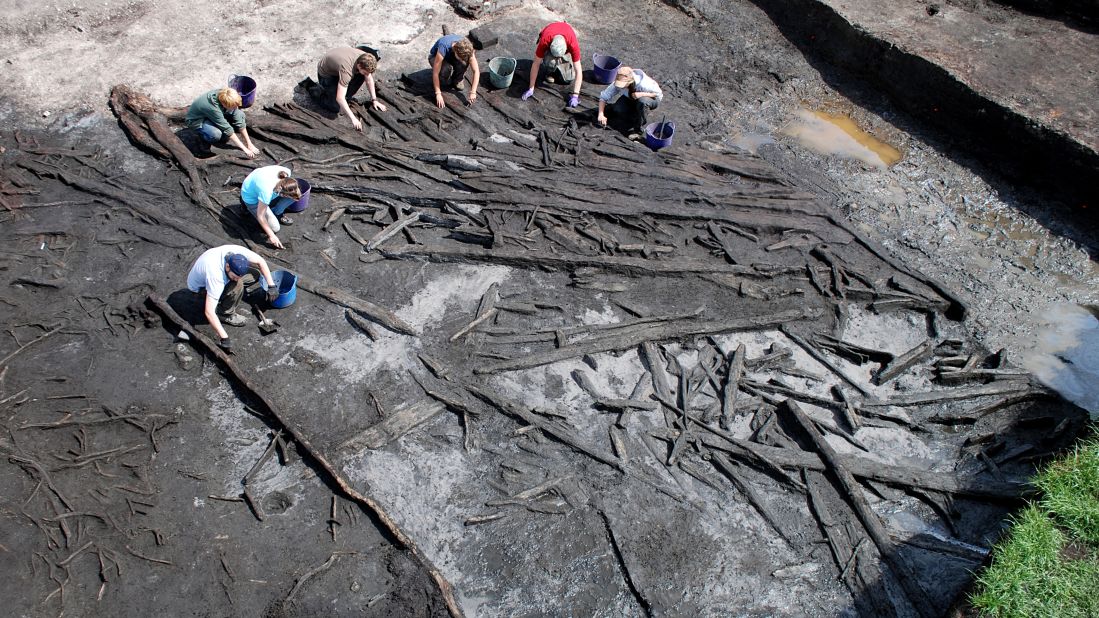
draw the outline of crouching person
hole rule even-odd
[[[287,208],[302,197],[301,190],[297,180],[291,177],[291,169],[282,166],[272,165],[258,168],[251,172],[244,180],[241,187],[241,201],[254,217],[272,245],[280,250],[284,247],[277,235],[283,225],[292,225],[292,219],[284,214]]]
[[[442,92],[443,88],[459,90],[464,90],[464,79],[469,68],[473,69],[471,90],[466,100],[471,104],[477,100],[480,71],[472,42],[468,38],[457,35],[447,35],[437,39],[429,52],[428,61],[431,72],[436,104],[439,109],[445,108],[445,102]]]
[[[627,127],[627,132],[630,139],[637,140],[643,136],[645,126],[648,122],[648,112],[657,108],[663,98],[662,90],[656,81],[639,69],[623,66],[618,69],[615,80],[603,90],[599,99],[597,120],[600,125],[606,126],[608,120],[606,114],[607,108],[623,122]]]
[[[203,298],[204,315],[219,339],[219,346],[227,352],[231,351],[230,339],[223,325],[238,327],[246,324],[246,318],[234,311],[243,296],[246,285],[254,283],[261,275],[267,283],[268,300],[272,301],[278,296],[278,290],[266,261],[260,256],[244,247],[236,245],[224,245],[206,250],[196,261],[189,271],[187,282],[188,289]]]
[[[245,153],[248,158],[255,158],[261,151],[251,142],[246,126],[245,116],[242,108],[242,96],[233,88],[222,88],[209,91],[195,99],[189,107],[185,119],[185,125],[198,133],[207,144],[220,144],[231,143]]]

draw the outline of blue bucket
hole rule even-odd
[[[279,270],[272,273],[272,277],[277,287],[279,293],[275,300],[270,303],[273,308],[284,308],[292,304],[296,298],[296,286],[297,276],[288,271],[283,270]]]
[[[648,124],[645,129],[645,141],[647,146],[655,151],[666,147],[671,144],[675,129],[675,122],[664,121],[655,123]]]
[[[228,86],[234,89],[241,95],[242,101],[241,108],[248,108],[252,106],[256,97],[257,82],[252,78],[248,76],[231,75],[228,81]]]
[[[296,178],[297,183],[301,192],[301,197],[285,209],[285,212],[299,213],[303,211],[308,207],[309,203],[311,186],[309,182],[301,178]]]
[[[596,82],[604,84],[609,84],[613,82],[621,63],[617,58],[597,53],[593,54],[593,72]]]

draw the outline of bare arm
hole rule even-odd
[[[435,96],[436,104],[439,109],[445,108],[445,102],[442,95],[440,81],[440,74],[442,65],[444,61],[444,56],[437,52],[432,63],[432,80]]]
[[[365,77],[365,82],[372,101],[372,106],[375,111],[386,111],[386,106],[379,101],[376,94],[376,87],[374,75],[370,74]]]
[[[237,133],[232,133],[229,138],[230,143],[231,143],[242,151],[246,154],[248,158],[252,159],[256,156],[250,147],[247,147],[241,140]]]
[[[251,262],[254,266],[258,267],[261,273],[267,282],[269,287],[274,287],[275,283],[273,277],[266,260],[260,258],[258,262]]]
[[[269,206],[261,200],[257,203],[256,218],[260,226],[268,238],[272,245],[282,250],[284,247],[279,238],[271,228],[267,220],[267,214]]]
[[[535,87],[537,79],[544,56],[537,56],[536,54],[530,72],[530,77],[528,85],[528,90],[533,90]]]
[[[240,135],[245,146],[251,151],[253,155],[258,156],[260,150],[253,143],[250,138],[250,134],[248,132],[246,127],[243,127],[238,131]]]
[[[228,336],[216,313],[216,309],[219,299],[215,299],[207,293],[205,303],[204,314],[213,329],[220,339],[226,339]]]
[[[607,122],[607,119],[605,115],[605,109],[606,103],[601,97],[599,100],[598,107],[597,120],[600,125],[606,126]]]
[[[341,83],[337,85],[336,94],[337,103],[341,110],[351,121],[355,130],[361,132],[362,130],[362,124],[352,111],[347,103],[346,97],[347,91],[347,86]]]
[[[572,94],[576,95],[580,95],[583,79],[582,75],[583,73],[583,68],[580,60],[576,60],[574,63],[575,75],[572,87]]]
[[[477,98],[477,93],[479,84],[480,74],[479,64],[475,55],[470,58],[470,67],[473,71],[472,84],[469,99],[469,103],[472,104]]]

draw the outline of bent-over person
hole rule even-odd
[[[251,159],[259,155],[261,151],[251,141],[246,126],[245,114],[241,108],[243,103],[241,95],[235,89],[227,87],[208,91],[194,100],[189,107],[185,117],[185,125],[199,134],[207,144],[220,144],[231,143],[242,151]]]
[[[618,69],[614,82],[606,87],[600,95],[597,118],[598,123],[605,127],[607,123],[606,111],[609,105],[612,113],[624,120],[627,126],[630,139],[636,140],[642,138],[647,119],[647,113],[658,107],[663,98],[661,89],[657,82],[639,69],[623,66]]]
[[[284,247],[277,235],[283,225],[292,225],[292,219],[284,214],[287,208],[302,197],[301,190],[297,180],[291,177],[292,172],[289,168],[275,165],[256,168],[242,182],[240,198],[244,205],[255,218],[271,244],[280,250]]]
[[[573,108],[578,106],[583,79],[583,69],[580,58],[580,49],[577,36],[573,28],[567,23],[562,21],[549,24],[540,33],[536,44],[535,57],[530,73],[528,88],[521,98],[526,100],[533,96],[539,74],[543,72],[547,83],[571,83],[571,94],[567,106]]]
[[[188,289],[203,298],[204,315],[219,339],[219,346],[227,352],[231,351],[231,341],[222,324],[237,327],[246,325],[246,318],[234,311],[243,296],[245,286],[262,276],[267,283],[267,297],[270,302],[278,296],[278,290],[266,261],[253,251],[238,245],[225,245],[209,249],[200,255],[189,271],[187,282]]]
[[[352,47],[338,47],[328,51],[318,63],[317,68],[318,84],[309,88],[309,93],[321,106],[330,111],[344,114],[350,119],[355,130],[362,132],[362,123],[352,112],[348,104],[365,83],[371,100],[370,104],[374,110],[381,112],[388,108],[377,99],[375,77],[379,56],[376,51],[366,51],[362,48]]]
[[[429,52],[428,62],[432,72],[432,82],[437,108],[445,108],[445,101],[442,94],[443,87],[459,90],[464,89],[464,79],[468,69],[473,68],[472,85],[468,100],[470,104],[476,102],[480,71],[472,42],[468,38],[457,35],[447,35],[437,39]]]

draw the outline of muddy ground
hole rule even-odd
[[[46,455],[81,472],[64,471],[56,491],[111,515],[111,525],[93,518],[47,534],[22,513],[48,485],[14,458],[4,468],[3,548],[12,582],[3,597],[20,615],[169,613],[230,614],[442,615],[445,604],[420,561],[400,547],[362,509],[340,496],[332,518],[332,481],[289,448],[287,465],[268,464],[253,483],[262,497],[263,522],[239,499],[240,481],[267,447],[276,425],[250,414],[214,362],[172,340],[175,333],[126,308],[152,290],[171,299],[200,247],[166,226],[151,226],[117,208],[55,186],[23,203],[72,202],[29,209],[5,223],[10,278],[65,279],[63,286],[12,285],[3,305],[13,351],[39,336],[50,336],[5,363],[3,414],[8,429],[60,422],[58,428],[28,427],[8,435],[2,446],[12,452]],[[969,307],[969,319],[952,326],[955,336],[1022,358],[1050,302],[1095,302],[1091,233],[1058,218],[1058,207],[995,176],[927,136],[873,93],[803,58],[750,3],[693,3],[702,20],[661,4],[645,5],[635,33],[625,36],[621,24],[634,22],[632,4],[538,3],[481,20],[502,34],[500,47],[519,57],[540,23],[560,14],[578,26],[584,47],[634,59],[663,83],[683,147],[711,144],[754,151],[913,269],[945,282]],[[193,209],[162,162],[139,153],[125,138],[105,105],[109,85],[126,82],[166,105],[180,105],[234,71],[258,77],[263,104],[303,99],[292,87],[313,68],[315,52],[337,42],[379,41],[384,45],[383,78],[393,79],[419,58],[444,23],[457,30],[473,26],[442,3],[385,3],[385,21],[352,5],[337,6],[331,18],[314,21],[309,4],[262,3],[235,19],[152,3],[14,6],[5,27],[4,79],[22,86],[3,103],[8,151],[73,145],[127,188],[172,208]],[[410,389],[400,340],[367,347],[352,340],[337,307],[304,301],[284,320],[291,329],[267,338],[241,335],[241,362],[311,422],[316,434],[369,425],[406,401]],[[365,265],[350,240],[317,231],[334,199],[325,196],[302,226],[290,229],[305,269],[330,268],[315,254],[306,262],[303,247],[323,236],[338,267],[355,272],[358,292],[420,324],[437,324],[429,340],[444,339],[467,320],[488,283],[507,280],[509,294],[566,287],[560,277],[487,268],[397,262]],[[420,486],[410,499],[454,485],[451,450],[462,442],[462,426],[448,414],[427,427],[421,441],[373,454],[344,473],[395,507],[419,539],[436,539],[431,521],[458,522],[453,505],[485,499],[479,491],[447,501],[439,514],[401,504],[403,483]],[[567,588],[570,606],[621,614],[646,610],[620,574],[596,511],[575,510],[553,525],[559,538],[571,530],[588,531],[554,558],[589,565]],[[461,599],[468,615],[562,610],[549,592],[561,574],[522,572],[522,553],[477,554],[485,572],[439,560],[458,547],[428,547],[434,562],[452,578],[486,593],[505,580],[524,598]],[[815,153],[783,133],[801,106],[842,112],[904,153],[891,168]],[[766,596],[754,611],[799,615],[830,615],[852,604],[847,591],[813,576],[827,559],[761,566],[783,555],[773,547],[765,556],[740,556],[735,572],[780,571],[819,595],[812,601]],[[675,596],[658,573],[637,575],[657,608],[672,613],[743,601],[752,586]],[[959,536],[984,547],[994,538],[1005,510],[977,513]],[[114,421],[82,427],[66,425],[67,413],[104,409],[141,416],[137,426]],[[542,398],[573,402],[583,395],[562,378],[570,369],[530,392],[532,407]],[[646,544],[710,548],[708,537],[642,539]],[[615,484],[584,464],[556,452],[604,491]],[[664,282],[651,309],[675,302],[682,290]],[[965,586],[965,567],[941,582],[951,597]],[[631,371],[621,367],[610,386],[629,396]],[[501,441],[515,429],[495,418],[484,430]],[[610,320],[597,302],[577,315],[586,322]],[[171,37],[177,50],[209,45],[208,51],[165,54],[159,42]],[[897,353],[918,341],[915,331],[884,346]],[[608,523],[640,516],[602,505]],[[673,54],[650,44],[657,37],[691,53]],[[411,452],[424,463],[412,473],[401,467]],[[55,534],[52,571],[40,557]],[[503,524],[513,535],[534,524]],[[37,522],[62,514],[36,510]],[[84,463],[84,459],[114,449],[112,456]],[[63,543],[66,533],[82,540],[71,548]],[[618,553],[637,551],[627,540]]]

